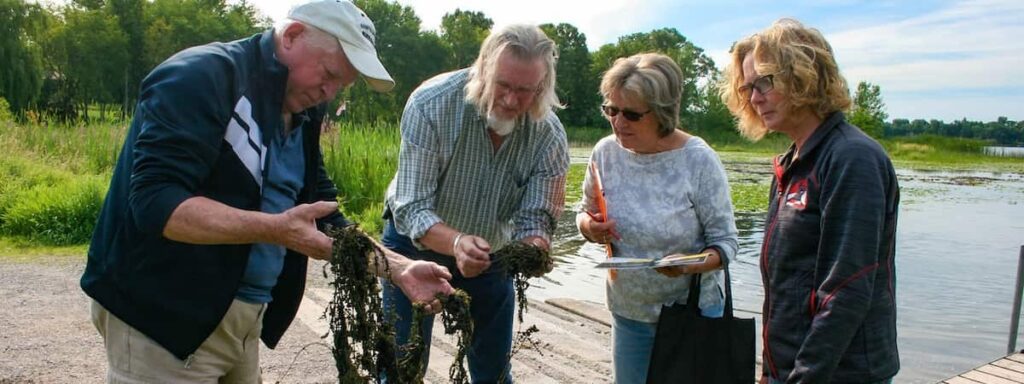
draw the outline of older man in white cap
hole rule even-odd
[[[319,131],[327,103],[361,74],[377,91],[389,91],[395,84],[375,54],[373,23],[349,1],[323,0],[297,5],[278,27],[247,39],[188,48],[166,60],[143,80],[136,113],[117,164],[89,252],[81,287],[92,299],[92,319],[106,344],[109,382],[260,382],[258,338],[273,349],[295,316],[304,288],[308,257],[326,260],[331,254],[332,240],[318,230],[318,224],[347,225],[336,204],[336,189],[325,173],[319,146]],[[449,271],[431,262],[413,261],[386,250],[391,280],[410,296],[436,310],[435,294],[451,292]]]

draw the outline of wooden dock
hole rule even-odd
[[[1013,354],[943,381],[943,383],[956,384],[1017,384],[1024,383],[1024,354],[1020,353]]]

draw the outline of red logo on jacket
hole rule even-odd
[[[786,195],[786,206],[799,210],[803,210],[806,206],[807,202],[808,182],[808,179],[802,179],[791,183],[791,184]]]

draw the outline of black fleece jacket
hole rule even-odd
[[[273,30],[231,43],[215,43],[183,50],[158,66],[142,81],[138,106],[123,147],[93,237],[81,285],[84,291],[110,312],[184,360],[211,334],[223,317],[234,298],[247,263],[251,245],[197,245],[173,241],[161,235],[172,211],[188,198],[200,195],[243,210],[259,210],[268,142],[283,127],[282,106],[288,71],[275,57]],[[274,348],[296,314],[305,285],[307,257],[289,250],[264,318],[262,338],[269,347]],[[325,108],[322,104],[294,116],[307,121],[303,129],[306,177],[297,204],[336,199],[336,188],[326,174],[319,145],[319,131]],[[340,212],[321,219],[320,224],[346,225]]]
[[[846,122],[842,113],[836,112],[826,118],[802,147],[797,158],[795,148],[777,158],[760,264],[765,290],[763,314],[763,374],[788,383],[864,383],[878,381],[894,376],[900,367],[897,349],[894,251],[899,194],[895,171],[883,148],[859,129]]]

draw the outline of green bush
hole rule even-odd
[[[4,97],[0,97],[0,122],[13,122],[13,116],[10,111],[10,106],[8,102]]]
[[[0,225],[2,225],[4,216],[8,209],[27,191],[42,186],[54,186],[68,183],[72,177],[70,173],[61,171],[34,163],[22,156],[12,156],[9,152],[7,157],[0,158]]]
[[[46,245],[66,245],[88,243],[99,213],[107,186],[103,176],[85,176],[54,185],[40,185],[14,193],[13,202],[3,215],[3,220],[0,226],[0,232],[7,235],[25,238]]]

